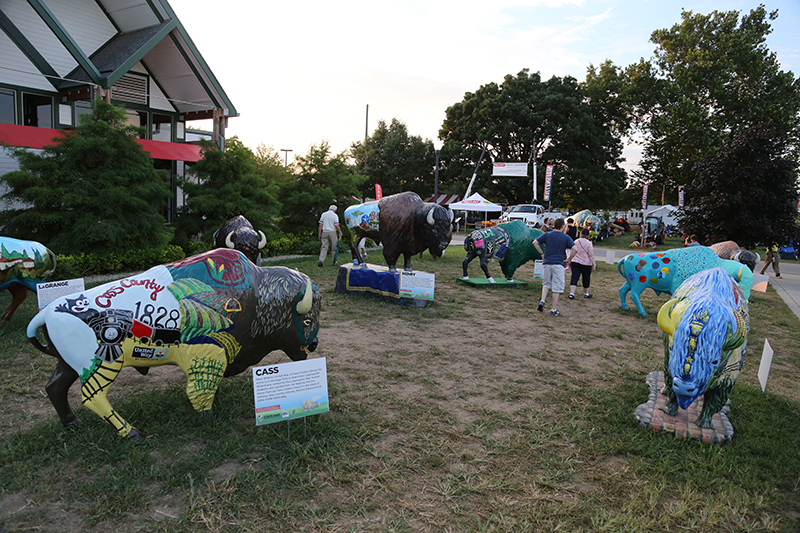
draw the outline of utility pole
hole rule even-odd
[[[292,152],[294,150],[290,149],[280,149],[281,152],[282,150],[285,154],[285,168],[288,164],[288,152]]]
[[[365,130],[365,142],[368,138],[368,120],[369,110],[369,106],[370,105],[366,104],[366,111]]]

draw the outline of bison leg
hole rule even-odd
[[[12,283],[8,288],[8,289],[12,295],[12,301],[2,318],[2,322],[6,322],[10,320],[16,310],[19,306],[27,297],[27,287],[17,283]]]
[[[468,271],[468,265],[479,255],[471,250],[467,254],[462,262],[463,277],[467,279],[469,278]]]
[[[412,256],[408,254],[403,254],[404,258],[404,271],[407,272],[413,272],[413,270],[411,266],[411,262]]]
[[[76,428],[80,427],[80,421],[71,408],[68,401],[68,391],[72,384],[78,379],[78,373],[62,360],[59,358],[57,366],[51,378],[48,382],[45,387],[48,397],[56,410],[61,422],[65,427],[72,428]]]
[[[630,292],[630,296],[636,307],[638,311],[642,317],[646,317],[647,314],[641,302],[639,297],[644,288],[645,287],[641,287],[641,289],[637,291],[634,287]]]
[[[700,413],[696,421],[697,426],[703,428],[712,428],[712,419],[714,415],[722,410],[727,402],[730,395],[730,392],[733,386],[733,381],[728,384],[723,384],[706,391],[703,396],[704,402]]]
[[[619,293],[621,305],[621,309],[626,311],[629,310],[626,299],[628,294],[631,290],[630,282],[627,279],[619,290]]]
[[[187,377],[186,393],[192,405],[196,411],[205,412],[211,410],[215,395],[227,367],[227,358],[225,350],[218,346],[210,344],[186,345],[186,353],[177,361]]]
[[[487,279],[491,279],[491,274],[489,273],[488,266],[488,261],[489,259],[488,254],[484,253],[480,254],[479,258],[480,262],[480,266],[485,275]]]
[[[108,389],[118,375],[122,367],[122,359],[113,363],[102,362],[82,385],[81,390],[83,403],[91,410],[97,414],[114,428],[120,436],[133,438],[135,441],[143,438],[141,434],[124,420],[111,406],[106,397]]]

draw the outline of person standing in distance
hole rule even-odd
[[[596,268],[596,263],[593,250],[593,243],[589,240],[590,232],[589,228],[583,228],[581,232],[581,237],[574,241],[574,246],[570,255],[569,260],[572,270],[570,285],[569,299],[574,299],[578,281],[581,277],[584,293],[584,298],[592,298],[592,294],[589,291],[591,274]]]
[[[336,213],[337,209],[337,205],[331,205],[328,211],[324,212],[319,219],[318,232],[318,237],[321,241],[321,249],[318,263],[318,267],[322,267],[328,252],[329,247],[334,251],[338,245],[338,241],[342,236],[338,216]],[[336,266],[335,255],[333,252],[333,266]]]
[[[535,248],[543,258],[542,295],[537,310],[542,312],[548,292],[552,291],[552,308],[550,314],[554,316],[561,316],[557,306],[559,296],[565,289],[565,260],[568,265],[570,260],[566,257],[566,250],[574,247],[574,241],[565,233],[566,229],[564,218],[557,218],[553,224],[554,230],[541,235],[532,242]],[[544,244],[546,248],[544,252],[539,244]]]

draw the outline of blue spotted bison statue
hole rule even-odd
[[[723,268],[715,267],[697,273],[688,278],[673,294],[673,298],[662,306],[658,314],[658,323],[663,332],[665,353],[665,393],[668,397],[667,413],[674,416],[678,413],[678,408],[686,409],[702,395],[703,405],[696,423],[699,427],[710,428],[712,417],[722,409],[728,401],[731,390],[743,366],[749,330],[749,312],[747,300],[743,288]]]
[[[653,289],[657,295],[664,293],[673,294],[684,281],[697,272],[711,268],[720,267],[733,277],[740,284],[746,299],[749,299],[750,291],[753,281],[753,273],[744,265],[737,261],[721,259],[711,248],[701,246],[673,249],[663,252],[646,252],[630,254],[617,263],[617,269],[626,281],[619,290],[622,310],[629,310],[626,300],[628,292],[641,316],[648,316],[640,300],[640,294],[647,288]]]

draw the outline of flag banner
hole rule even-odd
[[[493,164],[493,169],[492,176],[507,176],[528,177],[528,163],[509,163],[497,162]]]
[[[553,171],[554,165],[547,165],[546,170],[545,185],[543,201],[549,202],[551,198],[551,194]]]
[[[685,200],[684,193],[685,195],[684,189],[685,185],[680,185],[678,189],[678,204],[679,208],[683,208],[684,206],[684,198]],[[800,209],[800,203],[797,208]]]
[[[375,190],[376,200],[378,200],[382,199],[382,189],[380,185],[376,183],[375,186]]]
[[[648,196],[649,184],[644,184],[643,186],[642,203],[642,209],[646,209],[648,205]]]

